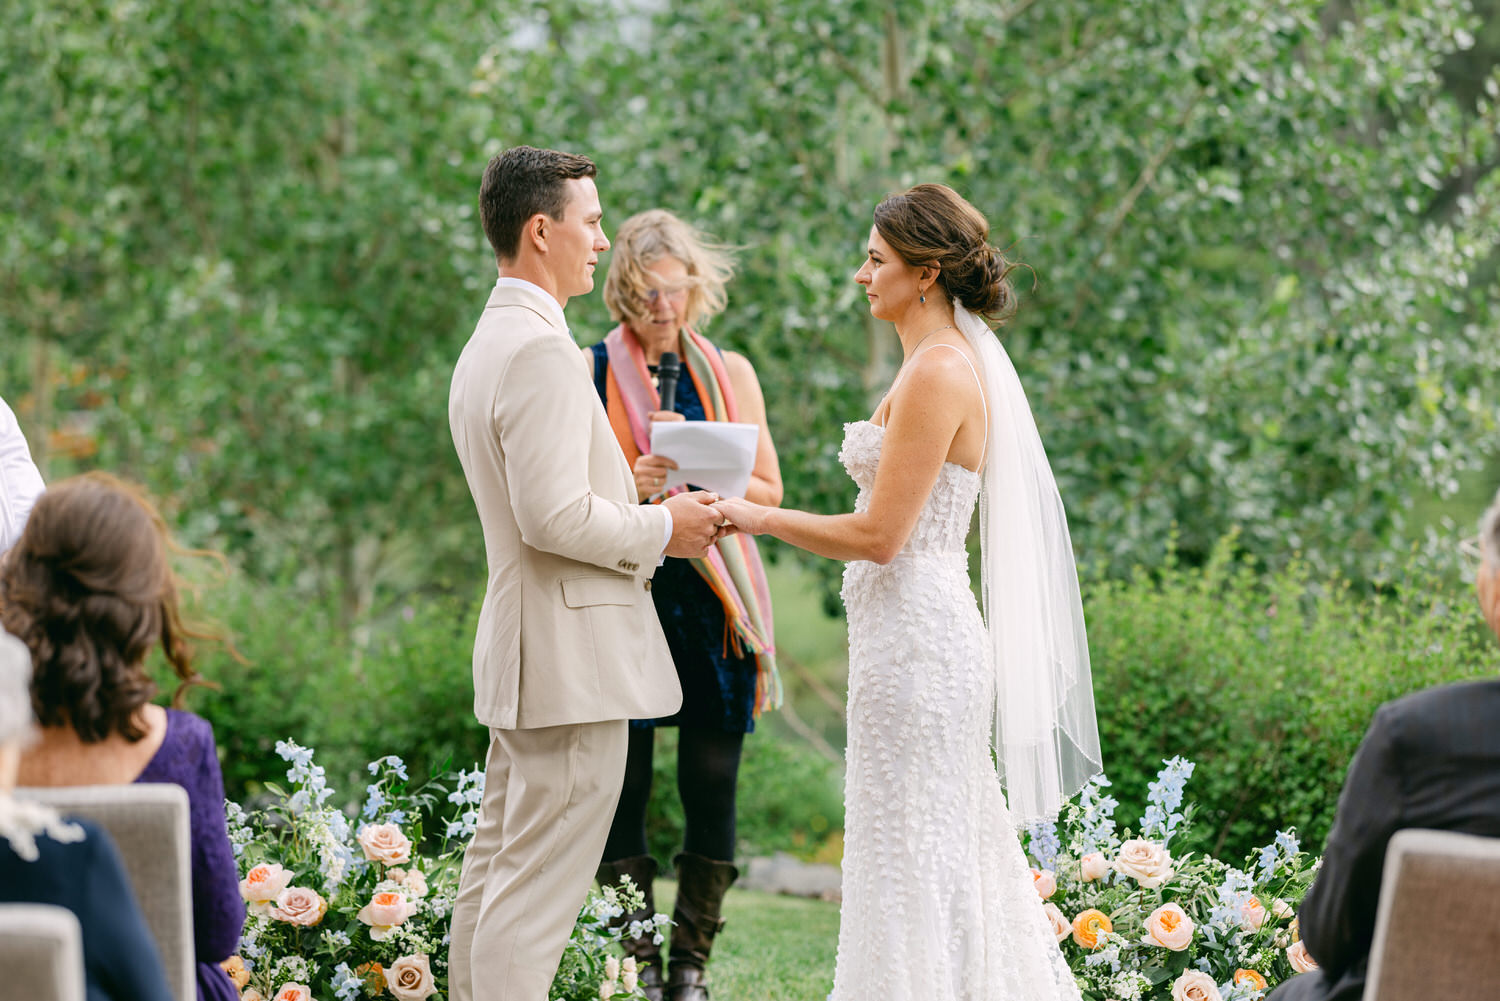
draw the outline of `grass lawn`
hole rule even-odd
[[[732,888],[724,903],[725,929],[716,941],[709,970],[712,997],[724,1001],[824,1001],[831,990],[839,921],[838,904]],[[657,910],[670,915],[676,890],[675,881],[657,881],[655,889]]]

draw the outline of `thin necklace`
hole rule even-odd
[[[945,329],[957,329],[954,324],[950,323],[934,329],[924,335],[914,344],[908,357],[914,356],[922,343],[932,335]]]

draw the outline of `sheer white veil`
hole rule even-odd
[[[988,445],[980,497],[981,576],[989,658],[996,677],[995,751],[1012,818],[1017,826],[1056,817],[1063,803],[1102,768],[1079,583],[1064,508],[1027,399],[1013,364],[989,325],[954,299],[955,323],[978,356],[988,404]]]

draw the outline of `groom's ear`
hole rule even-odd
[[[545,213],[538,213],[527,219],[521,234],[523,243],[528,243],[534,250],[545,253],[551,220]]]

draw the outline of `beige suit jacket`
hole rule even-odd
[[[497,286],[457,363],[450,388],[450,430],[482,523],[488,562],[488,582],[478,625],[473,661],[476,717],[489,728],[518,729],[670,715],[681,706],[681,689],[648,589],[666,537],[668,515],[659,507],[639,505],[632,476],[574,342],[554,318],[557,311],[540,289]]]

